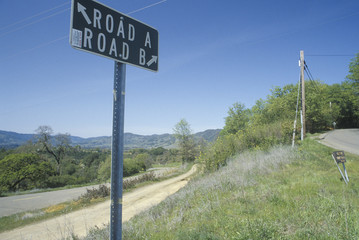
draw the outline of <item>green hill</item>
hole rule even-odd
[[[350,181],[348,185],[341,181],[340,175],[331,155],[333,149],[324,146],[308,138],[296,149],[284,146],[277,147],[267,151],[248,151],[236,156],[224,167],[212,173],[198,174],[189,184],[157,206],[148,210],[126,222],[123,227],[123,239],[158,239],[180,239],[317,239],[356,239],[359,235],[359,200],[358,196],[359,188],[359,156],[347,153],[347,165]],[[94,233],[86,239],[100,239],[108,234],[108,228]]]

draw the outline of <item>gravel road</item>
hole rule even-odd
[[[79,198],[82,194],[86,193],[86,189],[98,188],[99,185],[92,185],[94,186],[89,186],[77,188],[55,191],[39,193],[35,193],[23,195],[19,195],[8,197],[0,197],[0,217],[8,216],[14,214],[33,210],[40,209],[61,203],[73,200]],[[174,168],[158,168],[156,169],[149,169],[152,171],[158,176],[164,174]],[[125,180],[137,177],[138,176],[131,177],[125,178]],[[109,186],[111,184],[106,184]]]
[[[31,240],[29,239],[54,240],[69,237],[72,233],[78,236],[85,236],[90,228],[97,226],[101,228],[104,224],[108,224],[110,219],[110,200],[85,209],[80,210],[42,222],[33,224],[6,232],[0,234],[0,240]],[[195,165],[190,171],[182,175],[151,185],[136,189],[134,191],[124,194],[123,211],[123,221],[126,221],[135,215],[146,209],[159,203],[165,199],[165,198],[174,193],[187,184],[189,177],[197,170]]]

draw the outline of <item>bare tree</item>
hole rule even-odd
[[[62,160],[64,159],[67,149],[68,151],[71,147],[70,145],[71,141],[70,136],[69,134],[58,134],[54,136],[52,128],[49,126],[43,125],[45,126],[40,126],[35,130],[38,135],[37,136],[37,143],[43,148],[40,150],[44,151],[50,155],[55,160],[56,164],[56,171],[58,175],[61,175],[61,170]]]

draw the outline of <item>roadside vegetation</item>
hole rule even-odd
[[[65,134],[53,135],[50,127],[42,126],[41,129],[45,129],[47,133],[39,133],[38,138],[31,141],[26,144],[15,149],[0,149],[0,196],[7,196],[15,194],[57,189],[65,187],[72,187],[109,182],[111,174],[111,153],[109,149],[83,149],[78,146],[71,146],[69,136]],[[165,149],[160,147],[152,149],[132,149],[125,152],[124,157],[124,177],[132,176],[144,172],[155,164],[161,166],[180,162],[179,150],[175,149]]]
[[[333,149],[323,146],[308,137],[303,143],[299,141],[300,124],[294,129],[296,148],[287,147],[292,143],[293,121],[301,122],[299,118],[294,120],[299,84],[290,84],[283,87],[275,87],[265,100],[261,99],[251,108],[246,108],[244,104],[238,102],[229,108],[224,127],[216,141],[212,143],[193,141],[193,135],[188,122],[183,118],[173,129],[180,149],[169,149],[159,148],[150,150],[136,149],[128,151],[124,157],[124,176],[132,175],[145,170],[154,164],[163,164],[176,162],[189,163],[198,162],[202,168],[201,174],[184,188],[157,206],[132,219],[124,225],[123,233],[124,239],[301,239],[356,239],[359,233],[358,191],[359,157],[347,153],[350,182],[347,186],[341,180],[331,157]],[[52,129],[45,126],[38,129],[38,139],[14,150],[0,150],[0,193],[38,188],[55,187],[92,182],[106,182],[110,177],[110,158],[108,150],[92,150],[70,147],[67,134],[52,135]],[[350,63],[348,79],[340,84],[329,85],[317,80],[306,81],[306,124],[308,134],[331,130],[335,127],[340,128],[359,128],[359,55]],[[96,228],[84,239],[108,239],[109,230]]]
[[[267,151],[246,151],[229,159],[227,165],[214,172],[199,175],[177,193],[169,197],[159,205],[148,210],[126,222],[123,227],[123,239],[268,239],[356,239],[359,234],[359,201],[358,197],[359,185],[359,156],[347,154],[347,168],[349,173],[350,181],[348,185],[342,181],[336,165],[331,157],[332,149],[322,145],[308,138],[297,148],[282,146],[271,148]],[[91,230],[85,240],[102,239],[107,239],[109,232],[108,227],[101,230],[97,228]]]
[[[199,147],[195,159],[202,167],[202,174],[192,181],[184,188],[158,205],[126,222],[123,227],[123,239],[341,239],[356,239],[359,234],[358,186],[359,156],[348,154],[347,166],[351,180],[348,186],[343,182],[331,156],[333,150],[308,138],[303,142],[299,141],[300,124],[294,129],[296,148],[291,148],[294,121],[300,122],[299,116],[294,119],[299,85],[290,84],[283,87],[275,87],[267,98],[258,100],[252,108],[246,108],[244,104],[238,102],[229,108],[224,127],[217,140],[211,144],[205,144]],[[359,128],[359,55],[350,64],[347,80],[339,84],[328,85],[318,80],[306,82],[306,122],[308,134],[332,130],[334,128]],[[101,230],[97,228],[91,231],[85,239],[107,239],[109,235],[109,228]],[[180,127],[188,125],[186,121],[181,120],[175,127],[175,131],[182,132]],[[187,139],[178,134],[179,139]]]
[[[88,188],[86,192],[77,199],[50,206],[42,209],[14,214],[9,216],[1,217],[0,220],[0,232],[11,230],[20,227],[48,219],[82,209],[109,200],[110,196],[110,184],[102,184],[95,188]],[[177,164],[177,166],[166,169],[160,173],[156,173],[153,171],[126,178],[123,183],[123,188],[125,192],[130,191],[135,188],[147,185],[156,182],[165,180],[169,178],[177,176],[189,170],[192,165],[188,164],[181,166]]]

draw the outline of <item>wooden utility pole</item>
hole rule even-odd
[[[302,129],[301,140],[303,140],[305,136],[306,132],[306,128],[305,113],[305,89],[304,72],[304,52],[302,49],[300,52],[300,63],[301,71],[300,69],[301,80],[302,98],[302,109],[301,113]]]

